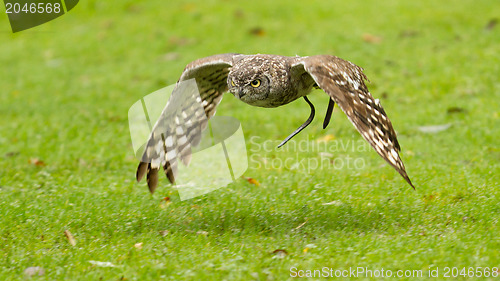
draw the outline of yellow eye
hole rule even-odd
[[[232,81],[231,79],[231,84],[234,88],[235,84],[233,80]]]
[[[261,85],[261,81],[257,79],[255,80],[254,80],[250,83],[252,87],[256,88],[260,86]]]

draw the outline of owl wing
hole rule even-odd
[[[403,163],[399,155],[400,147],[396,134],[391,123],[378,99],[373,99],[364,82],[367,79],[362,68],[350,62],[334,56],[323,55],[298,58],[292,66],[292,70],[302,75],[306,73],[311,76],[315,83],[331,97],[339,106],[362,136],[377,152],[377,153],[399,172],[404,179],[414,188],[407,174]]]
[[[215,114],[216,106],[220,103],[223,93],[227,91],[227,78],[233,59],[237,54],[220,54],[196,60],[187,65],[175,87],[169,100],[154,127],[145,148],[136,173],[136,178],[138,182],[147,174],[147,182],[150,192],[154,192],[158,184],[158,172],[161,166],[170,182],[174,184],[177,171],[177,160],[180,159],[185,165],[189,164],[191,156],[191,147],[199,144],[202,132],[205,128],[209,118]],[[194,78],[197,83],[184,83]]]

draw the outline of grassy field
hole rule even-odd
[[[12,34],[6,16],[0,16],[0,280],[23,280],[29,267],[42,267],[45,273],[36,280],[285,280],[309,270],[362,268],[416,274],[422,273],[423,277],[396,278],[418,280],[429,276],[428,270],[439,270],[436,280],[445,279],[445,268],[487,268],[493,274],[485,279],[498,280],[500,261],[500,144],[500,5],[495,1],[292,1],[205,1],[182,3],[175,1],[83,1],[67,15],[34,29]],[[327,131],[320,128],[328,98],[320,90],[311,96],[319,117],[293,141],[306,143],[305,148],[263,149],[265,143],[277,144],[307,118],[310,110],[302,100],[273,110],[249,107],[227,94],[216,113],[240,119],[247,143],[249,167],[243,176],[256,180],[258,184],[243,179],[203,196],[183,201],[162,176],[158,191],[151,197],[144,182],[135,183],[136,161],[129,136],[127,114],[129,107],[143,96],[175,82],[186,64],[196,58],[227,52],[297,55],[334,54],[364,67],[372,94],[381,100],[398,133],[403,159],[417,190],[413,189],[362,140],[343,113],[336,108]],[[311,167],[311,163],[325,157],[338,166]],[[66,229],[72,233],[74,242],[65,237]],[[364,273],[350,279],[368,279]],[[279,165],[287,160],[295,165]],[[435,131],[434,125],[447,125]],[[456,279],[473,279],[459,275]]]

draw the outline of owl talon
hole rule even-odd
[[[323,124],[323,129],[326,129],[330,121],[332,114],[335,103],[332,99],[330,97],[329,102]]]
[[[314,118],[315,114],[315,109],[313,105],[308,99],[305,95],[304,97],[305,101],[307,102],[311,109],[311,112],[309,118],[297,129],[291,134],[283,141],[278,145],[278,149],[279,148],[285,144],[292,138],[299,133],[311,123]]]

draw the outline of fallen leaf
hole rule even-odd
[[[444,131],[450,128],[452,124],[450,123],[446,124],[438,125],[425,126],[421,126],[417,128],[420,131],[424,133],[437,133],[443,131]]]
[[[106,262],[96,261],[90,260],[89,263],[98,267],[115,267],[117,266],[112,263],[110,262]]]
[[[73,246],[77,245],[76,244],[76,241],[73,236],[69,230],[65,230],[64,233],[66,237],[67,238],[69,243]]]
[[[9,152],[5,153],[4,157],[5,156],[7,158],[16,156],[20,154],[20,152],[16,151],[11,151],[13,152]]]
[[[234,17],[239,19],[244,18],[245,14],[243,10],[238,9],[233,12]]]
[[[308,252],[310,252],[308,251],[317,247],[315,244],[307,244],[303,250],[304,255],[305,254]]]
[[[409,150],[405,150],[404,155],[409,156],[414,156],[415,154],[413,151]]]
[[[260,184],[256,179],[248,177],[245,177],[245,178],[247,181],[248,182],[251,184],[255,185],[256,186],[260,186]]]
[[[197,231],[196,234],[206,236],[209,234],[207,231],[199,230],[201,231]]]
[[[143,243],[141,242],[134,244],[134,246],[136,249],[141,250],[143,247]]]
[[[265,36],[266,32],[260,27],[257,27],[250,29],[249,32],[251,35],[262,37]]]
[[[164,209],[168,207],[168,205],[170,205],[172,203],[170,197],[166,196],[168,197],[164,197],[161,201],[160,206],[160,208]]]
[[[115,26],[114,21],[110,20],[106,20],[104,21],[100,24],[101,26],[101,28],[106,29],[107,29],[111,28]]]
[[[430,202],[435,200],[437,196],[436,194],[430,194],[428,195],[424,195],[422,199],[426,204],[430,203]]]
[[[159,234],[162,236],[166,236],[171,232],[168,230],[161,230],[163,231],[159,231]]]
[[[316,139],[316,142],[327,142],[335,139],[335,136],[330,134],[328,134],[324,136]]]
[[[173,36],[168,39],[170,40],[168,40],[171,45],[179,46],[180,47],[192,44],[196,41],[194,40],[189,38],[185,38]]]
[[[458,113],[464,113],[468,112],[463,108],[459,107],[450,107],[447,109],[447,113],[449,114]]]
[[[45,269],[37,266],[38,267],[29,267],[24,270],[24,275],[28,277],[31,277],[36,275],[41,276],[43,276],[45,273]]]
[[[471,218],[467,216],[463,216],[465,217],[462,217],[462,221],[465,222],[471,219]]]
[[[329,158],[333,158],[334,156],[334,154],[326,152],[320,152],[319,155],[321,159]]]
[[[277,249],[273,251],[272,254],[274,254],[276,258],[284,258],[287,254],[288,256],[288,252],[286,250],[282,249]]]
[[[382,38],[381,37],[365,33],[367,34],[363,34],[362,38],[365,42],[370,43],[377,44],[382,42]]]
[[[126,12],[127,11],[131,13],[137,13],[141,12],[141,8],[137,5],[133,4],[128,4],[126,8]]]
[[[196,7],[196,5],[192,3],[187,3],[183,5],[182,8],[184,11],[189,12],[194,11]]]
[[[30,158],[29,163],[36,166],[41,167],[46,166],[46,163],[42,160],[41,160],[38,158]]]
[[[302,227],[307,223],[308,219],[306,217],[305,221],[295,228],[295,230],[297,230],[301,228]]]
[[[162,60],[165,61],[174,61],[179,59],[180,58],[180,54],[176,52],[171,52],[167,53],[161,56]]]
[[[415,37],[420,34],[418,33],[420,32],[413,30],[404,30],[400,32],[399,36],[403,38],[410,37]]]
[[[492,18],[492,20],[491,18],[485,27],[485,30],[491,30],[495,28],[498,23],[498,19],[496,18]]]
[[[342,201],[340,201],[334,200],[336,201],[333,201],[326,203],[321,204],[325,206],[329,205],[340,206],[344,204]]]

